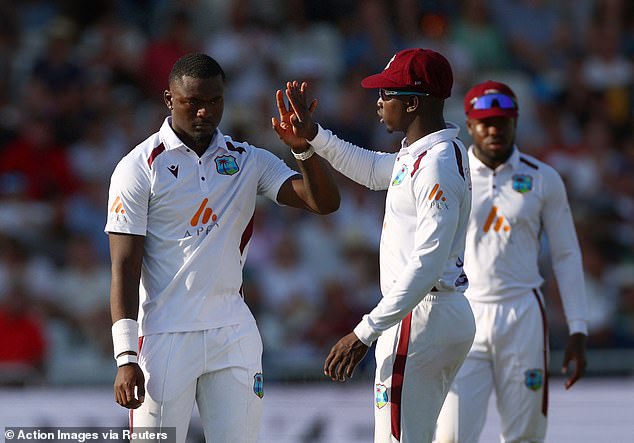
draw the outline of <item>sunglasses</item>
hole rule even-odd
[[[478,97],[472,98],[471,103],[472,109],[477,110],[487,110],[496,107],[502,109],[517,109],[517,105],[515,99],[507,95],[502,94],[498,93],[489,94]]]
[[[390,100],[394,97],[399,96],[408,96],[412,95],[421,96],[428,96],[431,94],[421,92],[399,91],[389,90],[383,89],[379,89],[379,96],[381,100],[386,101]]]

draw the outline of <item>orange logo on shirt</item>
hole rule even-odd
[[[110,208],[110,212],[118,214],[125,214],[125,209],[123,208],[123,204],[120,197],[118,195]]]
[[[123,222],[127,223],[126,211],[123,205],[122,199],[118,195],[109,209],[110,214],[110,218],[118,222]]]
[[[501,228],[505,232],[509,232],[511,228],[507,222],[505,225],[505,220],[503,216],[497,216],[498,208],[494,205],[489,213],[484,225],[483,230],[487,234],[493,225],[493,231],[499,232]]]
[[[213,213],[213,209],[207,206],[209,199],[205,198],[202,202],[190,221],[191,226],[196,229],[191,230],[187,229],[182,237],[196,237],[205,236],[211,232],[213,228],[219,226],[217,222],[218,215]]]
[[[206,207],[209,199],[205,198],[191,220],[191,225],[196,226],[200,223],[207,224],[210,220],[215,223],[218,217],[215,213],[214,215],[212,208]]]
[[[443,192],[444,191],[440,190],[440,186],[437,182],[433,188],[431,192],[428,197],[428,200],[437,200],[446,201],[446,199],[447,198],[443,197]]]
[[[445,210],[449,208],[449,207],[446,201],[446,197],[443,196],[443,192],[440,188],[440,184],[436,183],[428,196],[428,200],[430,201],[429,207],[441,210]]]

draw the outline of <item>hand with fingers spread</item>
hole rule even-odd
[[[585,373],[587,363],[586,356],[586,335],[579,333],[571,335],[565,350],[564,359],[562,367],[562,373],[567,375],[570,362],[574,362],[574,369],[572,373],[565,383],[565,388],[570,389]]]
[[[143,372],[137,363],[131,363],[120,367],[119,366],[114,385],[115,401],[120,405],[129,409],[135,409],[141,406],[144,400],[145,392],[145,382]],[[135,394],[136,387],[136,396]]]
[[[289,102],[289,107],[287,111],[283,101],[278,100],[278,109],[280,113],[280,121],[285,121],[290,124],[295,135],[307,140],[311,140],[317,135],[317,126],[312,117],[312,115],[316,108],[318,103],[315,98],[308,104],[307,94],[309,90],[309,85],[305,82],[300,83],[296,81],[287,83],[285,94]]]
[[[296,135],[294,131],[294,127],[292,123],[292,119],[296,119],[296,116],[290,105],[287,107],[284,100],[284,93],[280,90],[276,90],[276,101],[279,114],[279,120],[272,116],[272,127],[278,135],[281,140],[295,152],[302,152],[308,149],[309,147],[308,141],[303,137]]]
[[[364,358],[367,353],[369,348],[358,339],[353,331],[338,341],[331,349],[329,354],[326,359],[324,367],[324,374],[329,377],[334,381],[340,381],[344,382],[346,378],[351,378],[357,365]]]

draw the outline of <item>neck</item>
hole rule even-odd
[[[489,168],[493,170],[497,169],[501,165],[507,162],[513,152],[513,148],[509,149],[507,153],[500,157],[495,157],[488,156],[475,144],[473,151],[475,156],[485,165]]]
[[[211,140],[209,140],[205,143],[206,142],[196,142],[188,143],[187,146],[191,149],[200,157],[205,153],[208,147]]]
[[[187,147],[195,152],[199,157],[203,155],[206,151],[213,137],[213,135],[203,138],[193,138],[183,133],[179,133],[175,131],[175,132],[180,139]]]
[[[424,137],[430,134],[447,128],[443,115],[439,115],[437,118],[424,120],[426,121],[417,119],[408,127],[405,133],[408,144],[411,144]]]

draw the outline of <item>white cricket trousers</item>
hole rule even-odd
[[[153,334],[143,337],[140,341],[139,364],[145,376],[146,393],[143,405],[130,413],[130,426],[132,430],[147,427],[157,428],[176,427],[176,443],[184,443],[191,418],[195,401],[198,407],[204,432],[206,443],[256,443],[260,426],[263,400],[261,355],[262,343],[255,321],[201,331]]]
[[[547,373],[548,349],[547,326],[543,300],[538,290],[532,290],[521,296],[495,303],[471,302],[476,321],[477,330],[473,346],[456,378],[439,417],[435,443],[477,443],[485,422],[490,394],[495,389],[497,407],[501,421],[501,441],[505,443],[539,443],[544,441],[547,423],[548,380]]]
[[[468,302],[462,293],[429,293],[401,322],[383,333],[377,341],[375,353],[377,365],[375,377],[375,443],[428,443],[432,441],[438,415],[451,384],[473,341],[475,330],[474,318]]]

